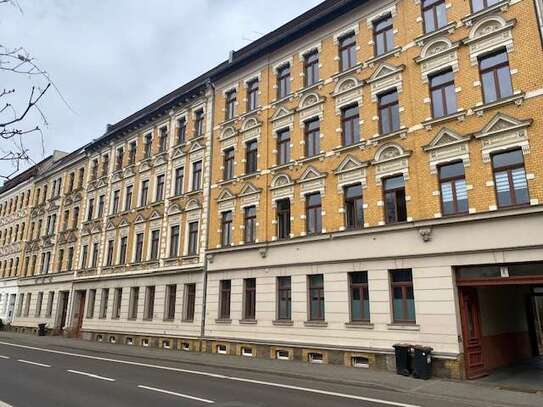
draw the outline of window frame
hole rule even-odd
[[[247,104],[246,108],[247,112],[250,112],[256,110],[258,106],[259,81],[259,80],[260,79],[256,78],[246,83],[248,84],[247,85]]]
[[[308,318],[309,321],[325,321],[325,304],[324,281],[324,274],[316,274],[314,275],[308,275],[307,279],[308,285],[308,303],[309,307]],[[317,305],[316,309],[318,310],[317,315],[313,315],[313,299],[314,293],[316,293],[317,301]],[[315,284],[314,279],[319,276],[321,280],[320,284]]]
[[[414,294],[413,277],[412,269],[400,269],[396,270],[389,270],[390,287],[391,291],[392,311],[392,323],[395,324],[405,325],[410,324],[416,324],[416,315]],[[403,319],[395,319],[394,300],[394,288],[400,288],[402,293],[402,299]],[[413,293],[413,301],[414,313],[415,319],[409,319],[408,314],[408,297],[407,293],[410,287]],[[410,272],[410,281],[406,281],[394,282],[393,277],[394,273],[408,271]]]
[[[458,160],[456,161],[448,162],[437,166],[438,180],[439,185],[440,199],[441,213],[445,216],[451,216],[465,214],[469,213],[469,204],[465,211],[458,210],[457,182],[462,180],[466,181],[465,170],[465,166],[463,160]],[[453,202],[452,200],[454,211],[451,213],[445,213],[443,197],[443,192],[442,185],[450,182],[452,190]],[[441,172],[442,169],[448,166],[456,165],[457,164],[462,164],[464,170],[462,175],[457,175],[445,177],[442,177]],[[467,194],[467,188],[466,191]]]
[[[256,242],[256,238],[257,226],[256,228],[257,220],[257,209],[255,205],[251,205],[244,208],[244,244],[252,244]],[[251,213],[249,212],[254,211]]]
[[[427,34],[438,31],[439,30],[447,25],[447,19],[446,0],[421,0],[421,13],[423,21],[423,25],[424,33]],[[426,14],[427,11],[431,11],[434,27],[432,30],[429,30],[427,25]],[[439,18],[438,9],[440,6],[445,8],[445,24],[440,25]],[[429,4],[425,5],[426,2],[429,2]]]
[[[319,50],[315,49],[303,55],[304,73],[304,87],[309,87],[314,85],[320,81],[320,69],[319,67],[320,63],[320,59]]]
[[[458,107],[457,102],[455,81],[453,69],[449,68],[432,74],[428,78],[430,97],[432,113],[432,118],[436,119],[445,117],[449,116],[458,112]],[[447,89],[452,86],[454,97],[454,103],[455,111],[449,112],[448,104],[449,104]],[[452,78],[446,82],[434,86],[431,82],[440,76],[450,74]],[[434,92],[439,92],[441,100],[441,107],[443,114],[438,116],[436,113],[436,106],[437,102],[434,96]]]
[[[276,73],[277,96],[277,100],[281,100],[287,97],[291,94],[291,66],[289,62],[277,68]]]
[[[399,104],[399,93],[397,88],[393,88],[386,91],[382,93],[377,96],[378,100],[378,109],[379,127],[379,131],[380,135],[386,135],[391,134],[401,129],[401,124]],[[390,130],[385,132],[383,124],[384,123],[383,116],[383,112],[388,112],[388,125]],[[386,96],[393,95],[391,94],[396,94],[396,99],[390,102],[384,103],[383,100]],[[395,123],[393,117],[394,109],[398,109],[397,110],[398,123]]]
[[[348,230],[356,230],[364,228],[364,200],[363,187],[361,183],[346,185],[343,188],[344,199],[345,217],[345,228]],[[349,198],[347,193],[350,188],[354,188],[359,186],[360,190],[360,194],[350,197]],[[361,223],[357,215],[357,210],[359,204],[362,210],[362,216]]]
[[[341,127],[342,131],[341,142],[343,147],[354,145],[360,142],[360,119],[359,104],[355,104],[347,106],[341,108]],[[349,138],[351,140],[347,140],[347,136],[348,132],[347,129],[350,133]]]
[[[388,14],[377,19],[372,22],[373,26],[373,30],[374,56],[378,57],[386,54],[394,49],[394,44],[389,44],[387,38],[388,31],[392,31],[392,35],[394,35],[393,31],[394,29],[393,18],[391,14]],[[382,39],[383,47],[383,52],[378,53],[378,50],[380,39]],[[378,29],[378,25],[387,21],[390,20],[390,24]]]
[[[487,104],[497,102],[501,100],[506,99],[514,95],[514,90],[513,86],[509,56],[505,48],[499,48],[478,57],[478,65],[480,81],[483,98],[483,103]],[[508,77],[511,88],[511,95],[502,96],[503,91],[500,84],[498,72],[501,69],[507,67],[509,75]],[[488,100],[487,90],[485,88],[484,75],[491,72],[493,81],[493,88],[496,95],[496,100]],[[506,57],[506,61],[497,64],[490,67],[484,68],[481,67],[484,60],[494,57],[501,54],[502,54]]]
[[[528,180],[526,176],[526,172],[524,156],[522,149],[516,148],[507,150],[494,152],[491,156],[492,173],[493,177],[496,204],[499,209],[528,206],[530,204],[530,198]],[[509,205],[500,205],[499,197],[497,187],[497,183],[496,174],[500,172],[506,172],[507,174],[510,191],[509,189],[511,204]],[[524,179],[526,180],[527,200],[526,202],[519,203],[514,185],[512,174],[512,171],[518,169],[522,169],[524,173]],[[514,152],[514,151],[518,151],[522,158],[522,162],[496,167],[494,165],[494,157],[503,154]]]
[[[234,119],[236,115],[237,90],[235,89],[231,89],[225,93],[225,121],[228,121]]]
[[[317,117],[308,120],[304,122],[304,149],[305,157],[309,158],[317,156],[321,154],[320,137],[320,119]]]
[[[276,208],[277,230],[277,236],[278,240],[285,240],[290,238],[291,230],[291,212],[292,206],[289,198],[285,198],[276,201]],[[280,207],[283,202],[288,202],[288,209]],[[282,236],[282,225],[286,228],[285,232],[285,236]],[[285,219],[282,218],[285,217]],[[281,221],[284,220],[284,222]]]
[[[230,211],[225,211],[221,213],[221,247],[225,248],[231,246],[232,242],[232,233],[233,215],[233,211],[229,210]]]
[[[246,278],[243,282],[244,293],[243,298],[243,319],[247,321],[252,321],[256,320],[256,278]]]
[[[245,142],[246,155],[245,170],[245,174],[247,175],[256,173],[258,170],[258,140],[256,139]]]
[[[356,32],[352,31],[338,38],[339,67],[340,72],[344,72],[349,70],[353,68],[357,65],[357,45]]]
[[[395,224],[399,223],[406,222],[408,217],[407,214],[407,200],[405,199],[406,195],[405,179],[403,174],[398,175],[393,175],[382,180],[383,188],[384,213],[385,223],[388,224]],[[395,212],[395,220],[391,222],[388,221],[387,195],[387,194],[388,193],[394,194]],[[403,190],[404,201],[403,203],[405,207],[405,220],[399,220],[398,212],[399,213],[398,207],[398,192]],[[387,189],[386,182],[392,179],[401,177],[403,181],[403,186]]]
[[[291,133],[289,128],[285,128],[277,131],[277,165],[285,165],[291,162],[291,158],[291,146],[290,148],[291,140]]]
[[[235,148],[231,147],[223,151],[223,180],[230,180],[234,178],[235,172]]]
[[[306,233],[309,237],[309,235],[317,235],[322,233],[323,226],[322,211],[322,195],[319,191],[314,193],[310,193],[305,195],[306,222]],[[319,195],[319,204],[311,204],[310,201],[311,197]],[[310,226],[310,213],[314,212],[313,213],[314,224]],[[313,232],[309,230],[314,229]],[[320,219],[320,221],[317,220]]]
[[[224,320],[230,320],[231,314],[231,280],[220,280],[219,285],[219,319]]]
[[[282,321],[292,321],[292,280],[290,276],[278,276],[277,279],[277,320]],[[287,315],[283,315],[281,311],[281,304],[286,300],[286,305]],[[288,281],[288,286],[282,286],[281,281]]]
[[[194,320],[195,313],[196,287],[196,283],[186,283],[184,287],[185,299],[183,315],[183,321],[188,322],[193,322]]]

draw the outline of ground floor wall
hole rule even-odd
[[[11,323],[15,310],[16,298],[18,290],[17,281],[16,279],[9,279],[0,281],[0,319],[3,324],[7,324]]]

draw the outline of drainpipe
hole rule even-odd
[[[215,96],[215,86],[210,78],[207,82],[208,89],[211,89],[211,107],[210,111],[211,117],[210,135],[209,152],[208,150],[209,158],[208,185],[207,188],[207,200],[206,217],[207,221],[205,239],[205,243],[203,248],[204,252],[203,275],[203,286],[202,309],[201,322],[200,345],[200,351],[202,351],[202,347],[205,335],[207,296],[208,266],[207,250],[209,242],[210,218],[210,209],[212,168],[213,158],[213,140],[214,118]]]

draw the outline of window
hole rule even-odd
[[[399,103],[397,90],[396,89],[378,96],[378,106],[379,120],[380,132],[382,135],[391,133],[400,129]]]
[[[193,163],[192,168],[192,191],[195,191],[200,190],[201,186],[202,168],[202,161],[198,161]]]
[[[35,317],[40,317],[42,312],[43,294],[43,292],[39,292],[37,295],[36,306],[35,313]]]
[[[124,210],[127,211],[131,210],[132,205],[133,187],[134,186],[130,185],[126,187],[125,202],[125,206]]]
[[[183,321],[194,321],[195,308],[196,284],[192,283],[188,283],[190,284],[185,284],[185,299],[184,312]]]
[[[107,317],[108,304],[109,296],[109,289],[105,288],[103,288],[101,292],[100,314],[99,317],[103,319]]]
[[[322,233],[322,212],[321,193],[314,193],[306,196],[306,230],[308,235],[317,234]]]
[[[243,308],[244,306],[244,311],[243,315],[245,320],[255,320],[256,312],[256,278],[249,278],[244,280],[244,301]]]
[[[129,304],[129,308],[128,319],[136,319],[138,314],[139,291],[139,287],[131,287],[130,292]]]
[[[48,298],[46,311],[45,316],[46,318],[50,318],[52,315],[54,301],[55,293],[54,291],[50,291],[48,294]]]
[[[166,285],[166,295],[165,318],[166,320],[173,321],[175,318],[176,297],[177,293],[177,285],[173,284],[174,285]]]
[[[156,187],[156,192],[155,201],[160,201],[164,199],[164,186],[165,178],[164,174],[160,174],[162,175],[157,176]]]
[[[223,172],[223,179],[225,180],[229,180],[233,178],[234,176],[234,165],[235,155],[234,148],[230,148],[224,151]]]
[[[446,0],[422,0],[422,11],[424,23],[424,29],[425,33],[429,33],[437,30],[443,27],[447,24]]]
[[[152,154],[152,134],[148,134],[145,136],[144,149],[144,158],[147,159],[151,158]]]
[[[134,165],[136,161],[137,144],[135,141],[130,143],[129,154],[129,158],[128,165]]]
[[[385,222],[388,224],[407,221],[407,214],[405,194],[405,187],[403,174],[399,176],[392,177],[384,180],[384,188]]]
[[[162,153],[166,151],[167,147],[168,130],[165,126],[160,128],[159,133],[160,131],[159,142],[159,153]]]
[[[247,83],[247,111],[249,112],[256,109],[258,105],[259,82],[258,78],[253,80]]]
[[[385,54],[393,49],[393,29],[392,16],[388,15],[374,22],[373,26],[374,48],[375,56],[379,56]]]
[[[87,221],[91,220],[93,218],[94,210],[94,198],[90,198],[88,202],[87,219]]]
[[[108,243],[107,247],[106,266],[112,266],[113,264],[113,260],[114,244],[114,240],[109,240]]]
[[[68,191],[68,192],[72,192],[74,188],[75,182],[75,174],[76,173],[72,172],[69,174]]]
[[[18,302],[17,306],[16,315],[18,317],[20,317],[22,313],[23,307],[24,298],[25,294],[20,294],[18,298]]]
[[[430,91],[432,106],[432,113],[434,118],[438,118],[450,115],[457,112],[457,100],[454,80],[454,76],[452,70],[448,70],[434,75],[429,78],[430,86]]]
[[[392,293],[393,323],[416,323],[412,273],[412,269],[401,269],[390,271],[391,287]]]
[[[152,320],[154,315],[155,290],[155,286],[148,286],[146,287],[145,296],[144,317],[142,317],[146,320]]]
[[[308,121],[304,123],[305,129],[305,157],[312,157],[320,154],[320,123],[319,119],[313,119],[315,120]]]
[[[282,99],[290,94],[290,84],[291,80],[290,73],[290,65],[287,64],[277,69],[277,98]]]
[[[277,208],[276,215],[277,213],[277,234],[278,239],[286,239],[290,237],[291,216],[290,205],[290,201],[287,197],[287,199],[283,199],[276,202]]]
[[[174,192],[175,196],[180,196],[183,192],[184,173],[184,169],[185,168],[181,167],[175,170]]]
[[[256,239],[256,206],[250,206],[245,208],[244,209],[244,243],[255,243]]]
[[[309,290],[309,300],[310,304],[309,309],[309,321],[323,321],[325,318],[324,286],[323,285],[323,274],[315,275],[308,276]]]
[[[350,303],[351,321],[356,322],[362,322],[360,321],[369,322],[370,320],[369,298],[368,287],[368,281],[367,272],[363,271],[364,272],[357,272],[349,273],[350,291]]]
[[[151,241],[150,256],[150,260],[156,260],[158,259],[159,245],[159,230],[153,230],[151,233]]]
[[[198,252],[198,222],[192,222],[187,226],[189,227],[188,236],[188,254],[189,256],[193,256],[197,254]]]
[[[79,207],[75,207],[73,210],[72,227],[73,230],[77,229],[78,225],[79,211]]]
[[[57,264],[57,272],[61,272],[62,271],[64,256],[64,249],[59,249],[59,254]],[[25,275],[27,274],[29,258],[27,256],[25,259]]]
[[[24,309],[24,313],[23,315],[24,317],[28,317],[29,315],[30,304],[31,302],[32,293],[28,293],[27,295],[26,293],[26,300]]]
[[[278,297],[278,308],[277,312],[278,320],[291,320],[291,277],[277,277]]]
[[[320,80],[319,75],[319,54],[316,50],[304,56],[304,83],[306,87],[311,86],[318,82]]]
[[[513,95],[513,90],[510,70],[507,52],[503,49],[495,53],[488,55],[479,58],[479,67],[484,100],[485,103],[490,103]]]
[[[225,120],[230,120],[234,118],[235,116],[235,108],[236,104],[237,94],[236,90],[231,90],[225,94]]]
[[[520,149],[492,155],[492,162],[497,200],[498,207],[504,207],[527,204],[529,203],[529,196],[528,187],[524,165],[522,150]]]
[[[363,199],[362,186],[363,185],[359,184],[344,187],[344,195],[345,217],[346,228],[351,229],[358,229],[364,227],[364,218]]]
[[[252,140],[246,143],[246,153],[245,174],[251,174],[257,172],[258,152],[258,144],[257,140]]]
[[[342,145],[347,146],[355,144],[360,141],[360,131],[359,110],[358,105],[354,105],[341,109],[342,135]]]
[[[144,237],[144,233],[138,233],[136,236],[134,262],[139,264],[142,260],[143,249]]]
[[[278,132],[277,137],[277,164],[280,165],[286,164],[290,162],[290,133],[289,129],[285,129]]]
[[[500,2],[502,0],[471,0],[472,8],[472,12],[475,13],[482,10],[487,8],[495,4]]]
[[[178,256],[179,248],[179,225],[175,225],[170,228],[170,244],[169,257],[173,258]]]
[[[119,264],[122,265],[126,264],[127,243],[127,236],[123,236],[120,241],[120,247],[119,260]]]
[[[122,299],[122,288],[115,288],[114,294],[113,307],[112,315],[112,319],[118,319],[120,318]]]
[[[68,251],[67,268],[68,271],[71,271],[73,266],[74,252],[74,247],[69,247]]]
[[[147,205],[148,196],[149,186],[149,180],[143,180],[141,184],[140,206],[141,207],[143,207]]]
[[[222,247],[227,247],[231,245],[232,241],[232,228],[233,216],[232,211],[226,211],[222,213],[221,226],[222,226],[221,231],[221,243]]]
[[[353,32],[339,39],[340,68],[341,72],[343,72],[352,68],[356,65],[356,36],[354,32]]]
[[[120,192],[121,191],[117,190],[113,192],[112,207],[112,214],[116,214],[117,213],[119,209],[119,204]]]
[[[204,112],[203,110],[199,110],[195,112],[194,127],[196,128],[194,129],[196,138],[197,137],[205,135],[204,134]]]
[[[85,245],[82,247],[81,264],[81,269],[86,269],[87,267],[88,251],[88,247],[89,246]],[[42,256],[42,261],[44,261],[43,258]]]
[[[91,262],[91,266],[92,268],[96,268],[97,266],[97,262],[99,251],[99,244],[100,243],[97,242],[93,243],[93,250]]]
[[[187,125],[185,116],[184,117],[177,120],[177,144],[180,145],[185,143],[186,137],[186,129]]]
[[[116,170],[121,170],[123,165],[124,154],[124,150],[121,146],[121,148],[117,149],[116,162]]]
[[[108,174],[109,168],[109,156],[110,155],[106,154],[103,156],[102,171],[102,176],[106,176]]]
[[[96,289],[92,289],[88,291],[87,309],[86,318],[90,319],[94,318],[94,312],[96,296]]]
[[[102,195],[100,197],[99,195],[98,208],[98,217],[100,218],[103,216],[105,203],[105,197],[106,196]]]
[[[230,311],[231,289],[231,280],[220,280],[220,292],[219,305],[220,305],[219,312],[219,319],[230,319]]]
[[[439,167],[439,175],[442,215],[450,215],[468,212],[468,206],[467,191],[463,161],[444,165]]]

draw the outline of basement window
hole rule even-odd
[[[226,354],[227,352],[227,350],[226,345],[217,345],[216,352],[220,354]]]
[[[247,357],[253,357],[253,352],[252,348],[248,347],[242,347],[241,352],[242,356]]]
[[[276,359],[283,360],[289,360],[289,352],[284,350],[277,350],[276,353]]]
[[[324,354],[320,353],[313,352],[308,354],[308,358],[310,363],[318,364],[322,364],[323,362],[323,355]]]
[[[117,343],[116,342],[116,338],[114,336],[110,336],[109,338],[109,342],[113,344]]]
[[[149,339],[145,338],[143,339],[142,340],[142,346],[144,347],[148,347],[149,345]]]
[[[183,343],[182,344],[182,350],[185,351],[190,351],[190,344],[185,342]]]
[[[162,343],[162,347],[165,349],[169,349],[171,348],[170,341],[166,340],[165,339]]]
[[[127,337],[126,340],[126,344],[129,345],[133,345],[133,338],[131,337]]]
[[[103,336],[101,335],[97,335],[96,339],[98,343],[99,342],[103,342]]]
[[[369,368],[369,362],[368,358],[360,356],[355,356],[351,358],[351,363],[352,367],[359,368]]]

